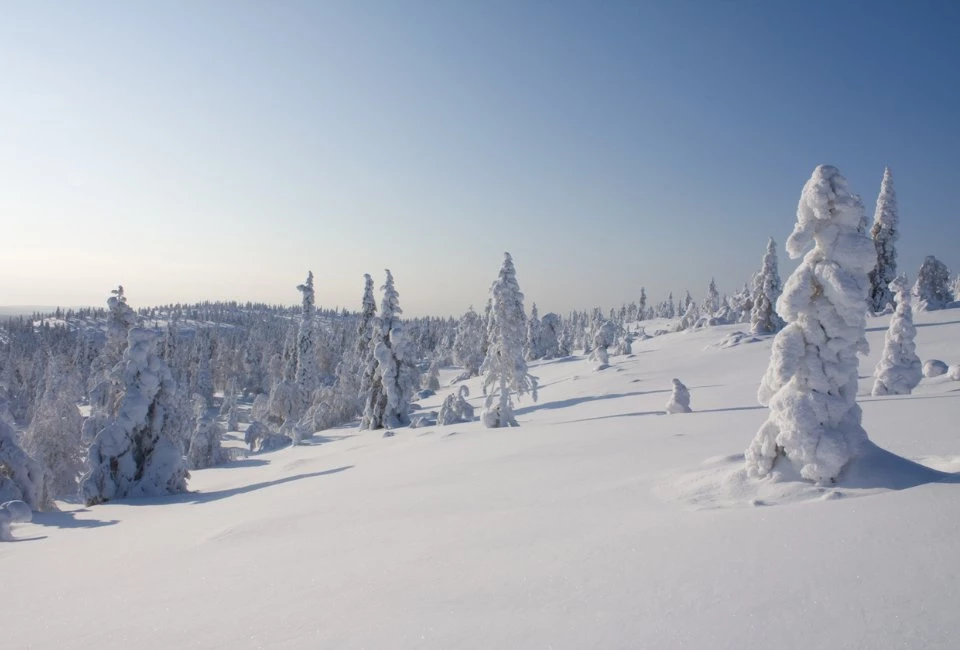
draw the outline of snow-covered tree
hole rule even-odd
[[[609,358],[608,347],[615,343],[617,332],[617,327],[611,320],[603,320],[594,330],[592,340],[592,348],[589,359],[597,363],[597,369],[601,370],[609,367]]]
[[[531,314],[527,324],[527,360],[534,360],[540,359],[543,355],[541,339],[542,331],[542,325],[538,313],[536,302],[531,307]]]
[[[42,510],[52,508],[52,496],[46,492],[43,470],[39,462],[29,456],[19,445],[14,431],[4,414],[0,413],[0,503],[15,500],[21,500],[34,510]]]
[[[619,327],[617,333],[614,353],[618,355],[628,355],[632,354],[633,336],[628,327]]]
[[[121,360],[128,342],[128,331],[138,324],[138,318],[133,309],[129,307],[121,284],[107,300],[108,308],[106,341],[101,351],[92,364],[89,382],[89,392],[90,414],[81,427],[83,440],[89,443],[105,424],[118,396],[113,391],[116,384],[112,381],[113,369]]]
[[[691,300],[686,305],[686,307],[682,315],[679,320],[677,327],[678,331],[692,329],[700,319],[700,315],[696,303]]]
[[[751,323],[751,331],[755,334],[770,334],[779,331],[783,326],[783,320],[777,312],[776,305],[782,290],[778,267],[775,241],[770,237],[762,262],[760,270],[754,277],[754,289],[752,302]]]
[[[485,323],[482,319],[471,307],[460,319],[457,328],[453,346],[454,360],[465,369],[459,379],[465,379],[478,376],[483,362],[486,336],[485,329]]]
[[[708,318],[714,316],[720,308],[721,304],[720,295],[717,289],[714,278],[711,278],[706,295],[700,307],[700,311],[702,315]]]
[[[34,416],[20,440],[25,452],[40,463],[43,469],[46,490],[52,497],[74,496],[76,492],[78,479],[83,469],[84,447],[81,440],[82,419],[78,405],[82,392],[79,372],[65,355],[54,355],[49,360],[45,374],[44,391]]]
[[[928,311],[941,309],[947,304],[953,301],[954,297],[951,291],[949,271],[945,264],[930,254],[925,259],[919,271],[913,290],[913,295],[918,301],[917,310]]]
[[[469,388],[465,385],[461,385],[457,391],[446,396],[439,411],[437,421],[437,425],[448,425],[463,422],[469,422],[473,420],[474,414],[474,407],[468,403],[466,399],[469,395]]]
[[[690,394],[688,388],[678,379],[675,378],[671,381],[673,386],[671,395],[666,406],[665,412],[668,414],[687,413],[693,412],[690,406]]]
[[[187,462],[190,469],[201,469],[214,466],[226,461],[226,453],[221,444],[222,430],[209,413],[207,402],[202,397],[198,395],[195,401],[194,409],[196,422],[187,457]]]
[[[399,303],[399,297],[391,271],[386,270],[386,281],[382,288],[383,295],[378,323],[372,343],[374,347],[373,353],[375,364],[372,387],[367,397],[361,427],[367,429],[398,427],[409,423],[409,413],[412,396],[419,383],[419,373],[416,363],[416,349],[404,330]]]
[[[439,373],[439,365],[437,359],[432,359],[426,374],[423,377],[421,384],[421,388],[428,390],[435,391],[440,388]]]
[[[312,271],[308,271],[308,276],[304,283],[296,286],[302,295],[302,309],[297,338],[297,360],[295,382],[306,405],[321,382],[318,366],[316,335],[314,326],[315,302],[314,277]]]
[[[541,321],[540,340],[542,358],[548,359],[552,359],[560,356],[560,341],[563,335],[562,329],[563,325],[562,321],[559,315],[552,312],[544,315]]]
[[[637,320],[641,321],[647,319],[647,297],[645,287],[641,286],[640,297],[638,302],[637,315]]]
[[[511,393],[519,397],[529,392],[535,402],[537,398],[537,379],[529,374],[524,356],[525,318],[522,293],[517,282],[515,269],[511,255],[505,252],[498,278],[491,287],[491,310],[488,334],[488,350],[481,368],[486,396],[482,419],[487,428],[518,426],[513,414]]]
[[[855,457],[868,437],[861,425],[861,411],[856,402],[858,382],[858,354],[868,351],[865,335],[866,301],[870,285],[867,275],[876,262],[875,249],[869,235],[859,229],[864,207],[848,190],[846,180],[834,166],[819,165],[804,187],[798,207],[797,222],[785,248],[793,259],[803,256],[802,262],[789,278],[776,308],[789,324],[775,336],[769,364],[758,393],[759,402],[770,407],[769,415],[746,452],[747,471],[753,476],[767,476],[783,458],[797,467],[804,478],[820,483],[836,479],[848,461]],[[811,242],[815,247],[804,255]]]
[[[88,452],[87,471],[80,483],[80,497],[88,506],[118,498],[150,496],[185,491],[188,474],[176,433],[170,431],[169,413],[175,408],[176,386],[168,366],[155,352],[156,336],[151,330],[133,327],[128,334],[128,346],[114,372],[114,380],[118,386],[119,403],[108,424],[98,432]]]
[[[875,312],[883,311],[894,298],[889,286],[897,276],[897,255],[895,244],[899,237],[897,200],[889,167],[885,169],[877,202],[873,225],[870,232],[876,249],[877,261],[876,267],[870,273],[871,289],[869,298],[871,309]]]
[[[873,396],[910,394],[919,383],[922,377],[922,363],[916,352],[915,338],[916,330],[913,324],[908,282],[905,275],[900,275],[889,284],[894,293],[896,308],[886,333],[882,358],[876,367],[874,375],[875,381],[872,391]]]

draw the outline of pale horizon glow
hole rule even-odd
[[[364,273],[371,273],[378,289],[390,267],[406,314],[448,316],[483,307],[505,251],[512,253],[528,310],[535,301],[541,313],[601,306],[606,309],[637,300],[644,285],[651,303],[689,291],[699,301],[713,276],[721,293],[734,293],[758,267],[769,235],[777,240],[783,277],[794,267],[783,250],[803,184],[818,163],[836,164],[862,198],[871,219],[885,164],[891,166],[900,209],[899,269],[913,280],[924,255],[932,254],[960,272],[960,203],[952,185],[960,174],[960,79],[959,6],[946,2],[916,7],[890,3],[609,3],[249,2],[7,2],[0,25],[0,72],[6,96],[0,106],[0,210],[4,244],[0,258],[0,305],[103,306],[111,288],[123,283],[133,307],[221,299],[294,305],[300,298],[295,286],[314,271],[318,306],[359,309]]]

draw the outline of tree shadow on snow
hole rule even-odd
[[[587,422],[608,419],[646,416],[657,415],[665,415],[665,410],[657,410],[655,411],[648,411],[625,413],[606,415],[567,421],[556,423],[559,424],[566,424]]]
[[[692,413],[716,413],[725,412],[742,411],[765,410],[769,407],[758,405],[753,406],[744,406],[708,409],[694,409]]]
[[[894,454],[868,441],[865,451],[858,457],[852,460],[844,470],[838,482],[838,487],[866,489],[881,488],[892,490],[902,490],[932,483],[960,484],[960,473],[953,474],[939,471]]]
[[[75,518],[77,513],[86,513],[91,511],[86,508],[76,510],[66,511],[38,512],[33,514],[32,523],[43,526],[47,526],[59,528],[96,528],[118,524],[118,520],[82,519]]]
[[[209,492],[188,492],[161,497],[123,500],[114,503],[133,506],[147,506],[177,504],[200,504],[207,503],[299,480],[313,478],[335,474],[354,468],[354,465],[348,465],[331,469],[315,472],[294,475],[270,481],[265,481],[239,487]]]
[[[939,327],[960,324],[960,320],[953,321],[938,323],[914,323],[915,328]],[[867,327],[866,332],[884,332],[888,330],[888,326],[868,328]]]
[[[897,396],[893,395],[889,396],[882,396],[862,399],[858,397],[857,401],[862,403],[875,402],[909,400],[925,400],[960,397],[960,394],[952,394],[957,392],[958,388],[950,391],[951,394],[932,395],[909,395]],[[890,398],[894,398],[894,400],[890,400]]]
[[[539,403],[513,410],[515,415],[521,415],[543,409],[548,410],[561,409],[571,407],[583,403],[628,397],[661,393],[670,393],[671,389],[662,389],[664,390],[642,391],[638,391],[627,393],[619,393],[603,395],[590,395],[551,402]]]

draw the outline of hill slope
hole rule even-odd
[[[636,344],[633,358],[612,357],[612,367],[597,373],[585,358],[540,363],[531,370],[541,378],[540,402],[520,402],[517,429],[485,430],[478,423],[397,430],[394,437],[347,429],[322,432],[311,443],[193,474],[190,495],[82,509],[72,505],[14,529],[20,543],[0,545],[0,627],[5,647],[18,648],[709,648],[955,648],[959,642],[960,486],[948,472],[960,472],[960,384],[943,377],[925,380],[911,397],[871,398],[869,377],[881,351],[886,319],[870,320],[871,356],[861,361],[861,405],[872,441],[923,466],[885,455],[865,470],[866,479],[830,489],[795,483],[754,483],[739,477],[740,455],[767,414],[754,397],[769,354],[770,340],[719,348],[735,326],[661,336]],[[919,356],[960,362],[960,311],[917,315]],[[662,416],[673,376],[690,386],[694,414]],[[449,387],[420,406],[435,410]]]

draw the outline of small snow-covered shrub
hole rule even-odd
[[[931,378],[943,375],[948,372],[948,367],[946,363],[937,359],[929,359],[923,365],[923,376],[927,378]]]
[[[688,389],[679,379],[673,378],[673,390],[670,398],[666,406],[666,414],[689,413],[693,410],[690,408],[690,394]]]
[[[896,310],[890,321],[885,337],[885,343],[882,358],[876,367],[874,375],[876,379],[872,392],[873,396],[910,394],[921,380],[921,362],[915,351],[916,347],[914,340],[917,331],[913,323],[909,289],[906,276],[900,275],[891,282],[889,288],[895,293]]]
[[[437,419],[437,423],[441,425],[446,425],[472,421],[474,417],[474,407],[467,402],[466,397],[469,396],[469,390],[467,386],[461,386],[457,392],[447,395],[442,404]]]
[[[960,364],[954,364],[949,366],[947,374],[950,379],[954,381],[960,381]]]
[[[15,523],[26,523],[32,521],[32,509],[28,504],[20,500],[11,500],[0,504],[0,541],[8,541],[12,539],[10,531],[11,525]]]
[[[245,432],[244,440],[251,452],[260,453],[273,451],[292,445],[292,439],[288,436],[271,431],[268,426],[259,421],[253,420],[248,426]]]

